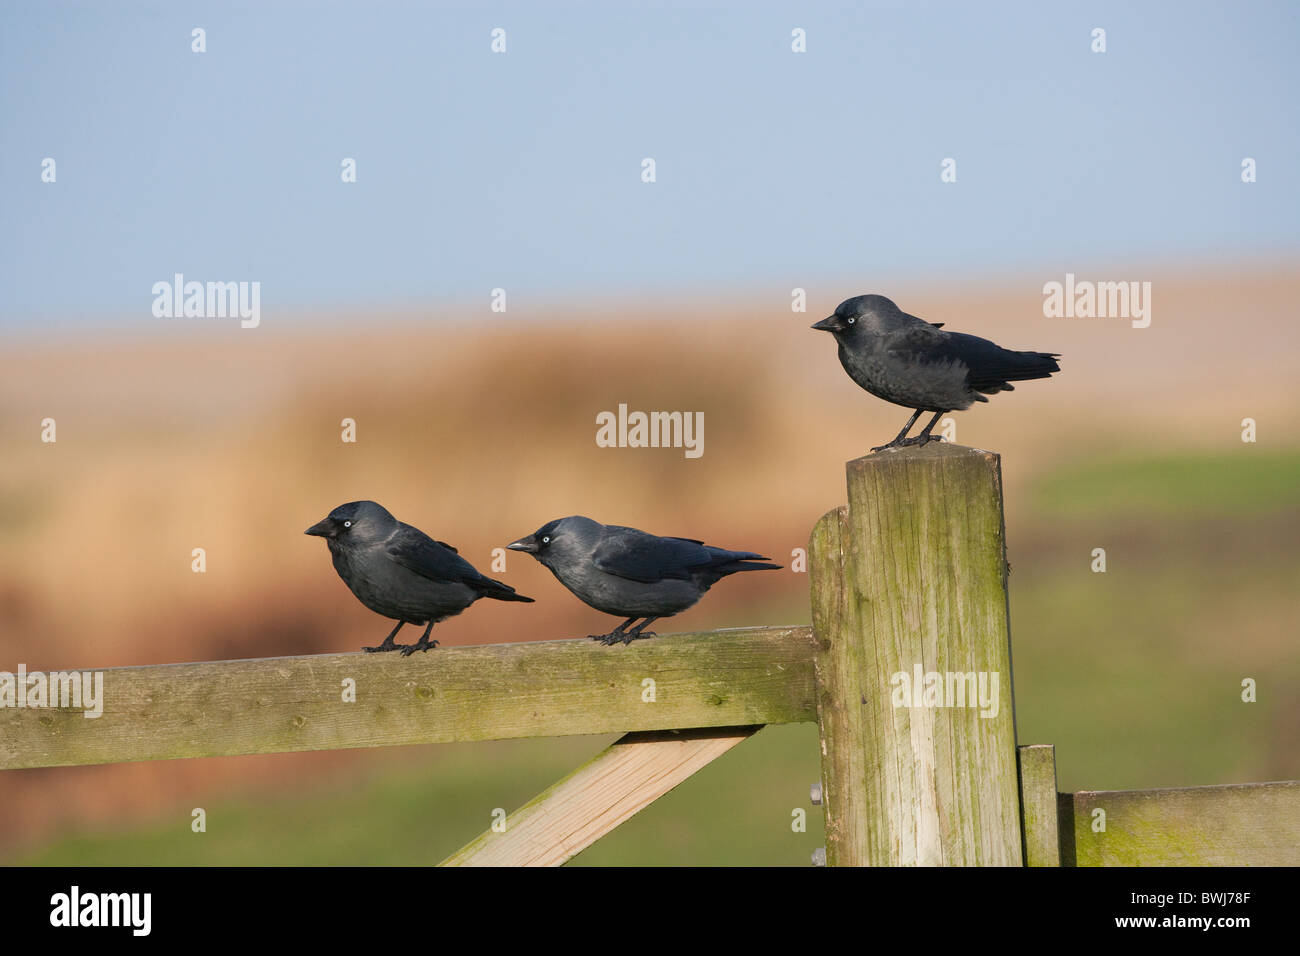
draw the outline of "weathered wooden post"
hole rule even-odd
[[[1000,459],[995,453],[933,442],[923,448],[878,453],[847,463],[848,504],[823,516],[810,540],[812,594],[827,839],[829,865],[1019,865],[1023,863],[1010,654]]]

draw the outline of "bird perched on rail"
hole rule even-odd
[[[674,615],[694,605],[719,579],[737,572],[781,568],[758,553],[720,549],[691,538],[661,537],[628,527],[602,524],[583,516],[573,516],[549,522],[534,533],[509,544],[508,549],[529,553],[552,572],[560,582],[586,604],[602,612],[628,618],[608,634],[589,636],[606,645],[652,637],[645,629],[657,619]]]
[[[368,653],[400,650],[404,656],[435,647],[440,642],[428,640],[433,624],[460,613],[480,598],[532,603],[533,599],[517,594],[512,587],[481,574],[451,546],[431,538],[418,529],[401,522],[374,501],[354,501],[335,508],[326,518],[306,530],[306,534],[325,538],[337,573],[361,603],[376,613],[397,621],[397,625],[380,646],[362,648]],[[423,636],[413,645],[400,645],[393,642],[397,633],[405,624],[426,625]]]
[[[850,377],[866,391],[889,402],[916,410],[895,439],[871,451],[903,446],[922,446],[939,438],[930,433],[943,413],[966,409],[974,402],[988,402],[986,395],[1015,389],[1010,382],[1046,378],[1059,371],[1058,354],[1032,351],[1010,351],[978,336],[941,330],[943,323],[931,323],[901,311],[890,299],[880,295],[860,295],[842,302],[832,315],[812,325],[813,329],[831,332],[837,341],[839,360]],[[908,439],[906,434],[924,411],[935,414],[920,434]]]

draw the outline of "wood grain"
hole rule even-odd
[[[1084,791],[1060,795],[1065,866],[1300,866],[1300,781],[1281,782],[1134,791]],[[1104,820],[1104,830],[1095,829]]]
[[[882,452],[847,463],[848,508],[824,516],[811,537],[814,627],[817,644],[818,707],[827,794],[827,854],[830,865],[1021,865],[1022,853],[1006,589],[1006,568],[1000,468],[997,454],[935,442],[923,448]],[[895,674],[913,675],[918,665],[923,673],[997,675],[996,713],[969,706],[894,705]]]
[[[1025,865],[1030,866],[1060,867],[1061,863],[1057,781],[1054,745],[1029,745],[1018,747]]]
[[[482,740],[813,721],[815,716],[811,631],[809,627],[769,627],[662,636],[608,648],[585,639],[444,648],[407,658],[394,654],[340,654],[105,669],[103,716],[87,720],[80,710],[0,708],[0,769],[78,765],[129,761]],[[343,702],[344,680],[355,681],[356,702]],[[646,702],[647,679],[654,681],[654,701]]]
[[[520,809],[506,817],[504,832],[489,830],[442,862],[444,866],[559,866],[718,757],[759,731],[759,726],[742,727],[628,734]]]

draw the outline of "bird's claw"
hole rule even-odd
[[[423,639],[415,644],[402,647],[401,652],[403,657],[408,657],[417,651],[425,651],[437,647],[440,642],[437,640],[427,641]]]
[[[873,453],[893,448],[912,447],[922,447],[930,442],[941,442],[945,440],[941,435],[919,435],[904,439],[896,440],[881,446],[876,446],[871,449]]]
[[[611,646],[622,643],[626,645],[635,640],[648,638],[656,636],[655,632],[649,631],[637,632],[639,633],[621,632],[613,632],[601,635],[589,635],[589,638],[600,643],[605,646]]]
[[[404,651],[409,646],[395,643],[386,643],[378,646],[368,647],[362,647],[362,651],[369,653],[379,653],[400,650]]]

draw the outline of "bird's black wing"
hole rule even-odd
[[[1010,382],[1048,377],[1059,370],[1056,354],[1027,351],[1014,351],[1003,348],[988,340],[973,335],[932,330],[912,330],[892,336],[888,347],[891,352],[905,353],[918,363],[948,364],[958,362],[967,367],[967,383],[975,391],[994,392],[1011,389]]]
[[[952,333],[943,332],[935,325],[913,316],[903,314],[902,319],[906,320],[886,332],[885,348],[892,352],[912,352],[917,353],[941,345]]]
[[[402,524],[385,545],[387,555],[397,563],[422,576],[435,581],[457,581],[465,583],[477,583],[483,576],[467,561],[458,555],[454,548],[434,540],[414,527]]]
[[[597,569],[619,577],[645,583],[651,583],[666,579],[690,579],[692,570],[708,566],[716,561],[715,550],[705,546],[699,540],[657,536],[631,528],[612,526],[607,528],[591,557]]]

